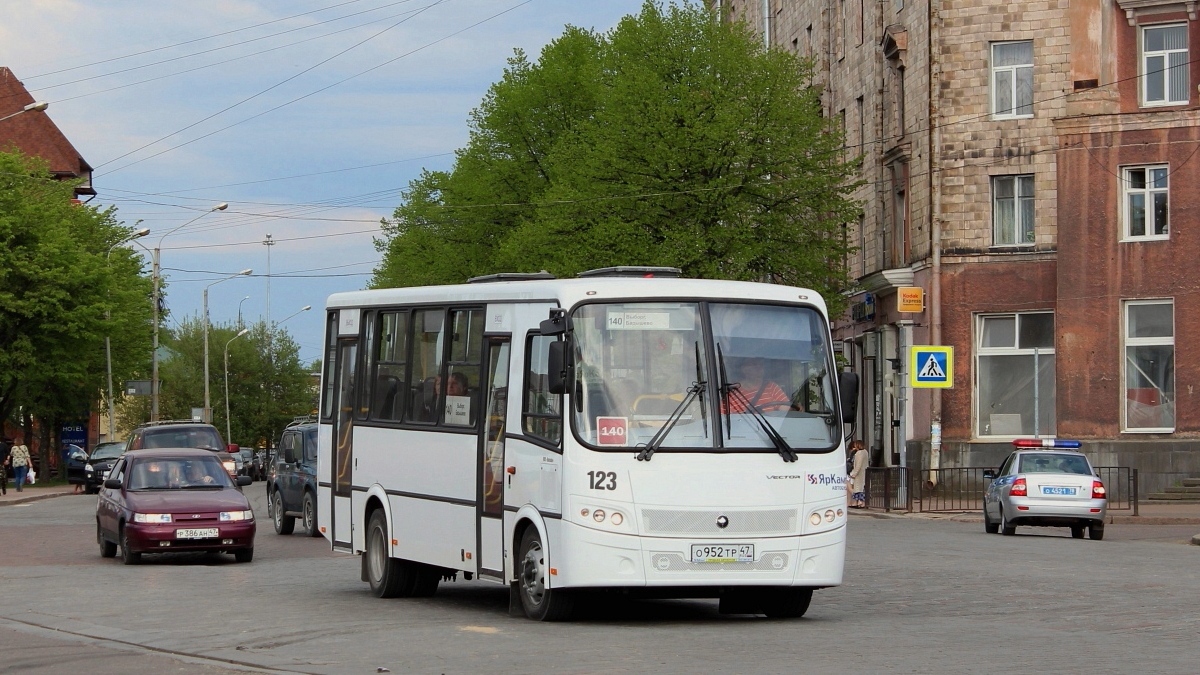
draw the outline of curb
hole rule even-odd
[[[0,496],[0,507],[12,505],[21,504],[48,499],[64,496],[69,496],[74,493],[69,492],[53,492],[19,497],[12,499],[6,499]]]

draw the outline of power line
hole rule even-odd
[[[173,147],[116,168],[108,172],[109,174],[177,149],[221,132],[233,127],[257,118],[342,84],[444,41],[532,2],[534,0],[525,0],[520,3],[469,26],[389,60],[309,93],[227,126]],[[436,5],[447,0],[439,0]]]
[[[186,69],[137,81],[60,99],[55,99],[52,103],[58,104],[144,84],[231,63],[260,55],[329,37],[393,19],[397,17],[413,13],[413,11],[390,15],[385,17],[364,22],[356,25],[319,35],[253,52],[228,59]],[[93,79],[97,79],[108,76],[104,75],[91,78],[87,78],[68,83],[41,88],[47,89],[74,83],[87,81]],[[313,26],[307,26],[296,30],[305,30]],[[147,65],[158,65],[167,61]],[[406,3],[412,0],[401,0]]]
[[[372,40],[419,15],[425,11],[449,0],[437,0],[431,4],[390,25],[382,30],[362,40],[271,86],[176,131],[100,164],[96,168],[100,168],[160,142],[185,131],[269,92],[335,59]],[[135,161],[108,172],[114,172],[177,148],[199,139],[188,142],[143,159]]]
[[[363,0],[348,0],[348,1],[302,13],[203,37],[188,40],[170,45],[145,50],[117,57],[110,58],[30,76],[24,79],[29,80],[125,59],[174,48],[265,26],[351,4],[355,4]]]

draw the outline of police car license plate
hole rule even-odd
[[[196,539],[217,538],[219,535],[219,528],[204,528],[202,529],[176,529],[176,539]]]
[[[1043,486],[1042,490],[1043,494],[1050,495],[1058,495],[1073,496],[1077,494],[1077,488],[1073,487],[1049,486]]]
[[[701,544],[692,544],[691,549],[691,563],[737,563],[754,561],[754,544],[727,544],[723,545]]]

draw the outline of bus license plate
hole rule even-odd
[[[200,539],[217,538],[219,535],[219,528],[206,528],[204,529],[177,529],[175,535],[177,539]]]
[[[755,558],[754,553],[754,544],[728,544],[722,545],[700,544],[692,544],[691,549],[691,563],[736,563],[753,562]]]

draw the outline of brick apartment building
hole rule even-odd
[[[744,21],[772,47],[812,57],[825,112],[845,126],[848,150],[861,153],[864,215],[847,229],[858,251],[849,263],[859,282],[850,314],[834,326],[846,356],[864,379],[859,433],[873,451],[873,464],[908,466],[994,466],[1016,438],[1037,435],[1079,439],[1097,464],[1141,468],[1144,488],[1155,489],[1183,472],[1200,473],[1200,359],[1188,336],[1200,332],[1200,299],[1188,270],[1200,250],[1200,73],[1200,31],[1195,0],[1045,0],[1026,2],[960,0],[709,0],[725,21]],[[906,390],[898,366],[903,345],[950,345],[955,349],[953,388]],[[923,287],[925,311],[898,313],[897,288]]]

